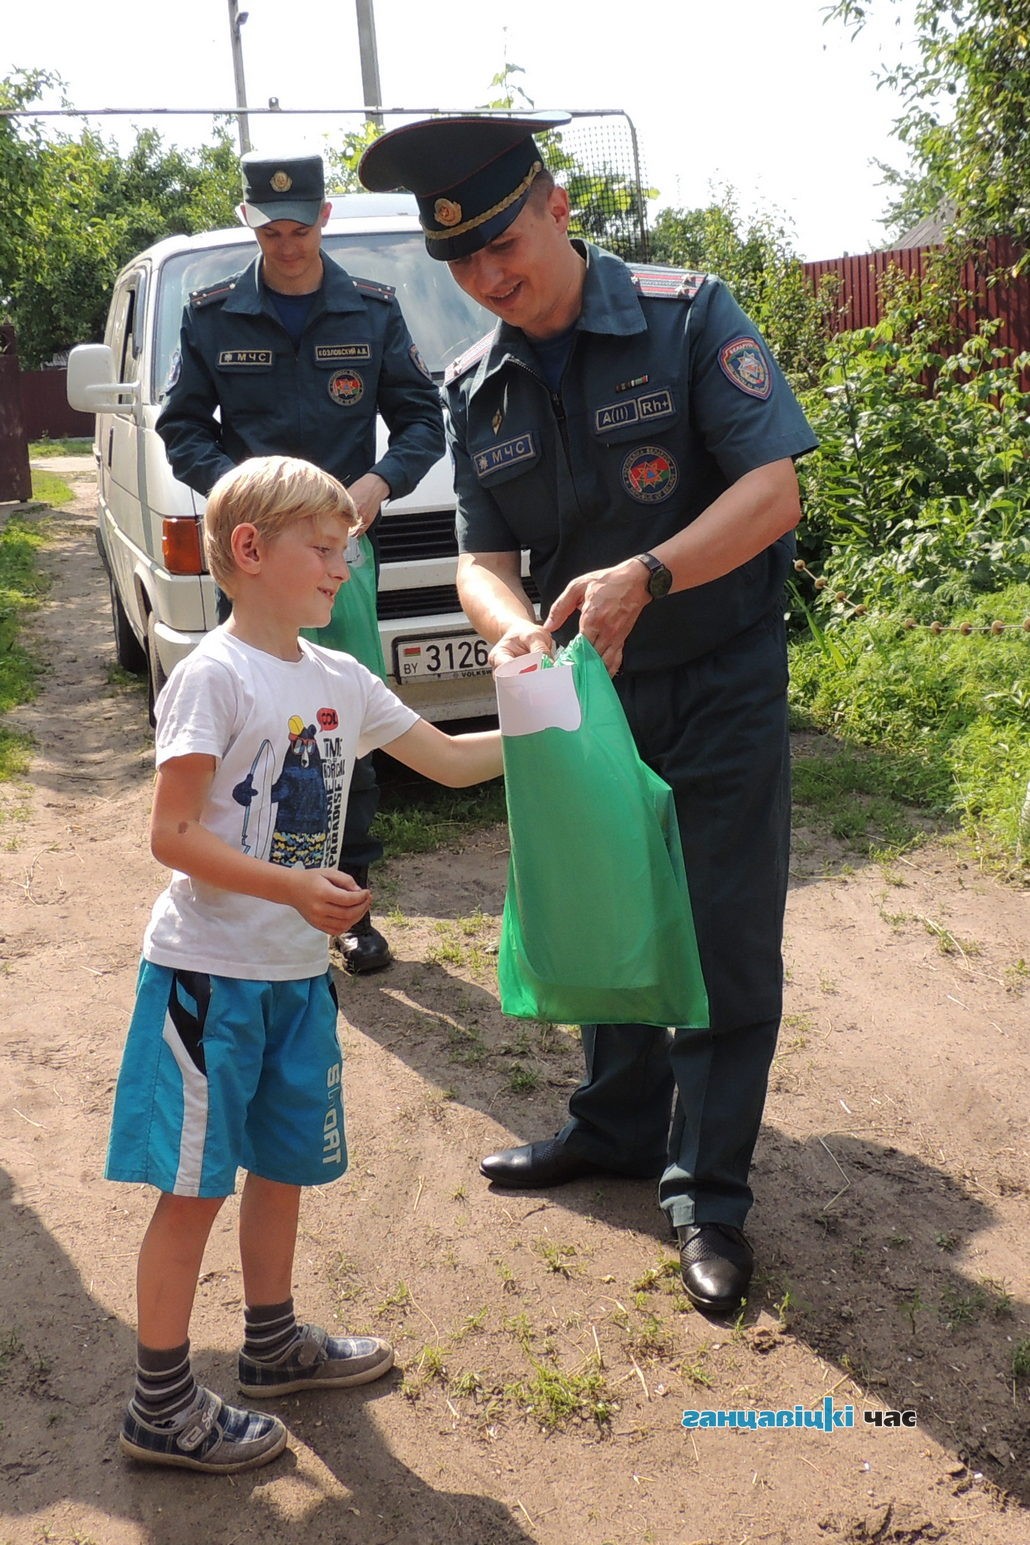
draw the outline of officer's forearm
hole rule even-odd
[[[462,554],[458,560],[457,581],[459,598],[466,614],[478,633],[490,643],[494,643],[510,629],[523,623],[536,626],[535,612],[522,584],[520,553],[495,553],[491,554]]]
[[[788,458],[768,464],[744,475],[678,534],[650,549],[670,570],[673,576],[672,593],[707,583],[742,566],[796,526],[801,515],[797,480],[792,460]]]

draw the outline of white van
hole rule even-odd
[[[147,249],[125,267],[116,281],[103,344],[81,345],[70,352],[67,393],[73,407],[97,415],[94,453],[98,471],[98,545],[109,579],[117,660],[125,669],[149,676],[151,705],[171,669],[216,622],[215,586],[204,569],[199,527],[205,501],[173,476],[155,428],[188,294],[247,266],[257,250],[251,232],[242,227],[191,236],[174,236]],[[436,721],[492,714],[496,708],[485,643],[472,632],[456,598],[453,483],[448,457],[432,468],[412,493],[386,505],[377,523],[381,566],[379,601],[380,632],[391,685],[422,717]],[[406,194],[351,194],[332,197],[333,214],[324,231],[323,250],[352,274],[394,286],[414,342],[438,381],[448,362],[488,330],[494,319],[456,287],[445,265],[427,256],[413,198]],[[381,421],[379,455],[385,451],[386,431]]]

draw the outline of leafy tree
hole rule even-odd
[[[898,64],[884,73],[883,81],[901,93],[904,107],[896,129],[915,157],[916,175],[891,174],[900,196],[891,214],[904,219],[936,213],[943,202],[955,206],[959,227],[977,238],[1007,233],[1023,244],[1030,244],[1030,0],[914,0],[917,59]],[[872,8],[873,0],[837,0],[828,15],[860,30]]]
[[[194,152],[165,146],[156,131],[141,130],[127,156],[88,127],[75,136],[63,133],[48,136],[30,110],[45,90],[62,87],[58,78],[43,71],[18,71],[0,84],[0,104],[18,110],[18,118],[0,118],[0,195],[6,215],[0,226],[0,309],[17,330],[21,360],[28,367],[41,364],[73,343],[101,337],[112,285],[121,266],[144,247],[165,236],[233,223],[239,183],[236,155],[225,126],[218,126],[212,143]]]
[[[745,311],[757,324],[795,387],[814,384],[825,358],[827,336],[826,315],[835,286],[829,281],[817,296],[793,247],[791,234],[782,219],[768,212],[755,214],[745,225],[734,190],[726,186],[708,206],[688,210],[665,208],[658,213],[651,236],[652,261],[716,274],[726,282]]]

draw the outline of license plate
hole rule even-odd
[[[473,632],[427,637],[409,637],[395,640],[393,646],[395,676],[399,682],[424,679],[462,678],[482,675],[489,672],[487,643]]]

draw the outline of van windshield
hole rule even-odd
[[[351,274],[394,287],[412,337],[433,374],[440,378],[448,363],[489,330],[495,319],[459,289],[445,264],[429,257],[419,231],[366,233],[326,233],[322,249]],[[204,288],[240,270],[252,260],[255,249],[247,245],[231,244],[172,256],[161,268],[152,381],[153,401],[163,401],[173,355],[178,343],[183,308],[192,290]]]

